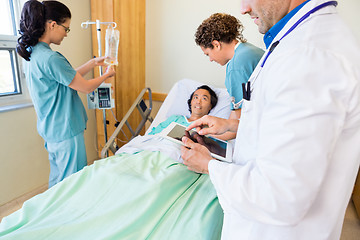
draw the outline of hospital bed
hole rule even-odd
[[[144,88],[137,97],[128,111],[123,118],[118,124],[114,132],[106,143],[101,152],[101,158],[105,158],[108,154],[109,149],[114,154],[119,148],[116,141],[118,136],[122,131],[123,134],[123,129],[126,125],[131,134],[130,140],[137,136],[143,128],[147,121],[152,122],[153,120],[151,116],[150,116],[152,108],[152,94],[150,88]],[[134,131],[128,121],[130,117],[135,110],[139,110],[138,111],[141,117],[141,121]],[[148,105],[145,101],[145,96],[146,92],[148,95]]]
[[[147,134],[151,131],[151,129],[172,115],[177,114],[190,117],[187,104],[177,104],[180,103],[186,103],[190,95],[198,86],[202,85],[202,83],[188,79],[182,79],[173,86],[154,120],[150,115],[152,108],[152,93],[150,88],[144,88],[140,93],[111,136],[101,151],[101,157],[104,158],[109,150],[115,154],[120,147],[117,144],[116,140],[124,127],[126,126],[129,130],[131,134],[130,140],[137,136],[148,121],[152,123],[148,129]],[[230,100],[226,89],[213,88],[217,94],[219,99],[217,106],[213,109],[209,115],[212,115],[226,118],[230,113],[228,101]],[[135,131],[134,131],[127,121],[135,109],[137,109],[142,119]],[[148,93],[148,104],[145,103],[145,93]]]
[[[0,239],[157,239],[220,239],[223,217],[223,213],[208,175],[198,174],[188,170],[186,166],[177,162],[180,152],[159,136],[146,134],[155,126],[173,114],[179,114],[188,115],[186,102],[190,95],[200,83],[189,80],[182,80],[172,88],[147,132],[144,136],[138,136],[117,151],[114,156],[99,160],[93,164],[70,176],[46,191],[26,201],[20,210],[4,218],[0,224]],[[218,104],[210,114],[228,118],[230,100],[225,89],[215,89],[219,97]]]

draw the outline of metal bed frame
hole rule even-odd
[[[152,124],[153,119],[150,115],[152,108],[152,94],[150,88],[144,88],[140,93],[130,108],[121,121],[118,125],[114,132],[106,143],[104,147],[101,152],[101,158],[104,158],[108,156],[109,149],[114,154],[119,148],[115,141],[122,128],[126,125],[130,132],[132,136],[131,136],[130,140],[137,136],[140,132],[148,120]],[[141,122],[137,127],[135,131],[133,130],[128,121],[130,116],[135,109],[137,108],[142,118]],[[149,102],[148,106],[145,102],[144,96],[147,91],[148,92]]]

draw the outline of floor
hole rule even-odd
[[[360,220],[356,213],[355,207],[352,201],[350,201],[346,213],[344,220],[343,228],[340,240],[358,240],[360,235]],[[40,193],[46,190],[47,189],[47,185],[45,185],[37,190],[23,196],[18,199],[11,202],[0,207],[0,223],[2,219],[2,218],[21,208],[23,202],[35,195]]]
[[[45,184],[37,189],[24,195],[4,205],[0,206],[0,223],[2,219],[2,218],[12,213],[21,208],[24,202],[32,197],[45,191],[48,189],[48,184]]]

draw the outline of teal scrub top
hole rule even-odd
[[[40,135],[48,142],[59,142],[75,136],[84,131],[86,127],[87,117],[85,109],[79,96],[76,90],[71,89],[68,85],[72,82],[76,74],[76,72],[64,56],[58,52],[52,51],[48,44],[40,42],[31,49],[32,51],[30,61],[25,63],[25,73],[29,90],[37,116],[37,128]]]
[[[246,83],[250,77],[253,71],[257,65],[265,51],[251,44],[246,42],[247,43],[240,43],[235,50],[234,56],[228,63],[226,68],[226,72],[225,85],[230,96],[235,98],[235,104],[242,100],[243,96],[242,89],[242,83]],[[231,102],[230,109],[235,110],[233,105]]]

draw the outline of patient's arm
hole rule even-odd
[[[219,139],[227,141],[226,140],[236,139],[236,132],[227,132],[220,135],[211,135]],[[239,119],[241,115],[241,109],[237,109],[232,111],[229,117],[229,119]]]

